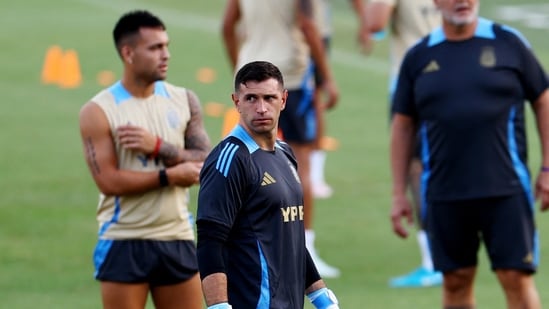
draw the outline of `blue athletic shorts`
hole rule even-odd
[[[483,198],[470,200],[429,202],[427,208],[426,227],[428,234],[435,269],[444,272],[477,265],[477,257],[481,242],[484,243],[491,265],[492,270],[501,269],[511,269],[534,273],[537,267],[539,256],[539,244],[534,219],[534,207],[525,193],[519,193],[511,196]]]
[[[312,89],[307,89],[289,90],[285,109],[281,113],[279,121],[279,128],[281,129],[284,141],[291,143],[305,144],[313,142],[315,140],[317,133],[317,125],[316,114],[313,103],[313,90]]]
[[[146,240],[100,240],[97,245],[94,254],[95,270],[95,278],[100,281],[106,281],[132,283],[148,283],[152,286],[173,285],[187,280],[198,273],[198,268],[195,245],[193,241],[180,240],[168,241]]]

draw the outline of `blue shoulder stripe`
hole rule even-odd
[[[234,155],[239,148],[239,146],[233,143],[230,143],[230,142],[225,145],[220,154],[220,155],[217,160],[216,165],[216,169],[226,177],[228,175],[231,163],[234,156]]]
[[[227,142],[224,146],[217,160],[215,168],[226,177],[228,175],[231,163],[234,156],[240,146],[236,144],[231,142]],[[250,154],[254,152],[260,148],[257,144],[242,126],[236,125],[234,129],[227,135],[226,139],[231,136],[236,138],[243,142]]]
[[[160,96],[168,98],[170,97],[166,89],[165,84],[163,81],[156,81],[155,84],[154,94]]]
[[[519,38],[529,49],[531,49],[531,45],[530,43],[524,35],[518,30],[512,27],[506,25],[502,25],[502,29],[513,34]]]
[[[110,92],[114,97],[116,105],[119,105],[124,101],[129,99],[133,96],[125,89],[120,80],[108,88]],[[170,97],[166,89],[164,81],[156,81],[154,85],[155,86],[154,90],[154,94],[157,95],[168,98]]]
[[[483,18],[479,17],[477,26],[475,32],[474,36],[476,37],[488,39],[495,39],[495,34],[493,28],[494,22],[490,20]],[[431,47],[435,45],[439,44],[443,42],[447,39],[443,30],[442,27],[437,27],[429,34],[428,47]]]
[[[246,146],[248,149],[250,154],[258,150],[260,148],[257,144],[248,133],[241,125],[237,125],[228,135],[228,136],[232,136],[237,138],[243,142]]]
[[[118,105],[122,103],[122,102],[131,98],[132,96],[124,87],[121,82],[122,81],[117,81],[116,83],[112,85],[109,89],[109,91],[113,96],[116,104]]]
[[[495,39],[495,34],[493,28],[494,22],[490,20],[483,18],[479,18],[477,27],[475,32],[475,36],[478,37],[488,39]]]
[[[446,37],[442,28],[443,27],[437,27],[429,34],[429,38],[427,46],[430,47],[441,43],[445,41],[446,39]]]

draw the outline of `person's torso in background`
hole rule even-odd
[[[283,74],[286,88],[291,89],[298,89],[302,83],[308,67],[310,56],[309,48],[297,23],[297,2],[293,0],[266,0],[262,1],[250,0],[240,0],[239,5],[242,17],[240,26],[242,31],[242,42],[235,71],[239,70],[243,65],[252,61],[269,61],[278,67]]]
[[[402,60],[407,50],[435,28],[441,25],[442,18],[440,13],[434,4],[433,0],[383,0],[383,2],[392,2],[395,8],[391,20],[390,30],[391,58],[391,76],[396,76]]]
[[[147,98],[136,98],[130,95],[120,82],[103,91],[92,99],[103,109],[109,122],[117,153],[118,165],[119,169],[147,172],[160,170],[165,167],[160,160],[148,158],[145,154],[122,148],[116,136],[116,128],[122,125],[130,124],[142,127],[151,133],[160,137],[164,141],[178,147],[184,147],[184,134],[190,115],[187,95],[187,91],[164,82],[158,81],[155,86],[155,93]],[[193,240],[194,234],[189,220],[188,205],[188,189],[176,186],[170,186],[140,194],[120,196],[106,196],[101,193],[97,213],[97,219],[100,225],[99,237],[106,239],[145,239],[168,240],[178,239]]]
[[[312,0],[313,6],[313,12],[315,20],[315,24],[317,25],[321,38],[326,39],[331,37],[333,31],[332,22],[332,12],[330,0]]]

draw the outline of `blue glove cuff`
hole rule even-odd
[[[327,288],[322,288],[307,295],[311,303],[318,309],[327,309],[338,308],[338,301],[333,292]]]
[[[232,306],[228,304],[230,303],[224,302],[225,303],[220,303],[207,307],[207,309],[232,309]]]

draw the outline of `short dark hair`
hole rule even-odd
[[[119,52],[123,41],[127,38],[131,36],[135,35],[139,32],[140,28],[160,28],[166,31],[166,28],[164,24],[159,18],[148,11],[144,10],[135,10],[126,13],[122,15],[116,24],[113,30],[113,36],[114,42],[116,47]]]
[[[235,92],[238,91],[241,84],[245,85],[248,81],[252,81],[261,82],[271,78],[273,78],[278,81],[281,87],[284,88],[284,83],[282,74],[278,68],[273,64],[269,62],[265,61],[255,61],[246,64],[239,69],[235,77],[234,86]]]

